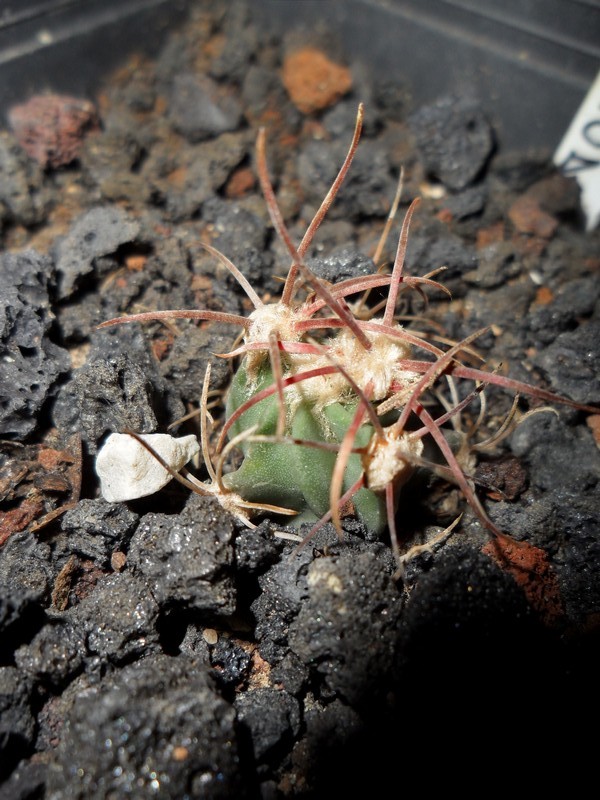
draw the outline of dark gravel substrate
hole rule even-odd
[[[416,293],[406,300],[404,313],[427,316],[457,340],[486,324],[493,327],[477,344],[489,365],[505,364],[509,374],[587,404],[600,403],[600,256],[598,231],[585,232],[575,183],[555,172],[548,152],[504,152],[495,145],[494,131],[473,100],[448,96],[425,108],[411,108],[404,87],[382,90],[332,35],[293,32],[281,42],[255,27],[245,5],[202,3],[153,61],[133,61],[112,78],[88,115],[60,113],[51,143],[48,123],[28,134],[44,141],[26,152],[18,129],[0,131],[0,602],[0,793],[11,799],[238,798],[320,797],[448,789],[470,794],[546,785],[569,772],[572,795],[588,768],[581,722],[597,702],[600,538],[600,416],[567,409],[532,416],[476,467],[484,505],[495,524],[531,549],[526,571],[498,555],[477,518],[469,512],[443,546],[414,558],[398,582],[388,539],[376,540],[350,519],[342,543],[329,525],[299,554],[268,519],[250,532],[213,501],[171,484],[155,496],[123,504],[109,504],[99,494],[93,459],[109,431],[159,432],[197,405],[207,360],[214,362],[211,388],[227,388],[228,364],[211,356],[232,349],[237,331],[223,324],[186,322],[95,328],[102,320],[133,311],[199,307],[247,314],[244,292],[199,243],[208,240],[234,262],[261,295],[278,293],[290,260],[272,230],[253,170],[257,127],[267,127],[269,164],[294,241],[299,241],[346,154],[359,101],[365,101],[365,132],[350,174],[307,256],[315,272],[331,282],[367,272],[403,165],[406,177],[401,213],[417,194],[425,197],[412,223],[406,272],[421,276],[442,265],[452,300],[433,292],[427,311]],[[350,71],[351,85],[312,111],[291,100],[280,76],[289,54],[310,44]],[[451,522],[464,505],[459,494],[440,481],[420,474],[407,488],[397,520],[406,548]],[[491,431],[511,408],[509,395],[490,390],[488,416]],[[180,434],[197,432],[194,420],[175,428]],[[386,256],[393,259],[398,222]]]

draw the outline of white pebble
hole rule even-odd
[[[148,450],[133,437],[127,434],[112,433],[98,453],[96,459],[96,472],[100,479],[101,491],[103,498],[110,502],[122,502],[150,495],[164,487],[173,478],[169,473]],[[199,452],[199,442],[193,434],[177,439],[167,434],[144,434],[139,436],[174,470],[178,471]]]

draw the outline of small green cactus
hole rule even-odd
[[[292,263],[279,301],[265,304],[233,264],[211,246],[204,245],[235,276],[255,308],[247,318],[208,310],[178,310],[129,315],[108,321],[102,325],[180,318],[229,322],[244,329],[244,344],[224,357],[240,359],[227,398],[225,421],[215,448],[217,463],[213,466],[209,454],[206,403],[210,369],[202,392],[202,446],[208,481],[180,477],[193,491],[214,496],[247,526],[254,527],[251,517],[260,512],[289,515],[292,523],[315,522],[306,539],[323,523],[331,519],[341,536],[343,514],[350,506],[373,534],[389,529],[391,544],[399,564],[402,560],[396,534],[395,517],[403,486],[417,466],[424,465],[423,440],[430,439],[438,448],[441,463],[434,467],[458,486],[484,525],[496,537],[503,536],[487,517],[443,430],[488,384],[594,413],[598,411],[536,387],[461,363],[461,357],[484,331],[477,332],[465,340],[443,348],[403,328],[395,319],[397,297],[402,290],[433,287],[446,291],[431,274],[420,279],[402,274],[410,221],[419,200],[414,200],[406,213],[392,271],[329,284],[317,279],[303,259],[352,162],[360,138],[363,110],[360,105],[354,135],[345,162],[298,248],[293,245],[280,213],[268,175],[265,152],[265,133],[261,130],[257,144],[257,170],[272,222],[289,252]],[[423,397],[436,390],[447,376],[473,383],[472,392],[435,419],[428,411]],[[387,288],[385,307],[380,317],[364,314],[366,296],[374,288]],[[234,471],[222,474],[231,448],[240,449],[243,463]],[[390,223],[399,202],[399,190],[389,219]]]
[[[356,397],[344,403],[334,402],[320,408],[308,399],[296,396],[292,402],[286,403],[285,425],[281,444],[276,441],[280,408],[278,395],[274,393],[249,407],[229,429],[230,436],[239,436],[251,429],[253,434],[270,436],[274,441],[258,441],[252,436],[238,444],[245,458],[239,469],[224,476],[224,485],[250,501],[274,503],[297,511],[293,524],[319,520],[327,514],[330,506],[330,486],[337,455],[334,449],[323,449],[313,446],[316,442],[340,445],[356,411]],[[250,380],[243,363],[237,370],[228,394],[226,413],[227,419],[244,404],[250,403],[259,391],[273,385],[273,374],[266,361],[255,380]],[[385,505],[382,498],[366,488],[362,488],[353,496],[353,505],[359,517],[371,531],[381,533],[386,525]],[[360,478],[363,468],[360,453],[352,453],[344,471],[343,490],[348,491]],[[366,449],[374,433],[373,427],[365,423],[357,432],[354,443],[355,448]]]

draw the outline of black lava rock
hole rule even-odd
[[[54,319],[49,297],[50,282],[54,271],[52,260],[31,250],[17,254],[8,253],[0,256],[0,435],[4,438],[24,438],[35,430],[38,424],[41,409],[59,377],[70,368],[68,353],[52,341],[49,334]]]
[[[78,371],[68,385],[64,388],[54,409],[54,419],[61,428],[69,432],[80,432],[90,451],[96,452],[99,440],[108,432],[121,432],[128,429],[141,433],[151,433],[157,429],[158,423],[154,408],[156,395],[150,376],[134,360],[124,354],[109,360],[93,359]]]
[[[600,453],[590,430],[586,426],[574,427],[569,426],[552,412],[535,415],[518,426],[511,438],[511,447],[514,454],[524,459],[529,465],[531,485],[543,491],[556,491],[562,489],[580,489],[585,492],[594,491],[600,480]]]
[[[76,289],[81,277],[93,271],[100,257],[114,254],[121,245],[134,241],[139,231],[139,224],[128,217],[126,213],[117,207],[99,207],[90,210],[79,218],[74,224],[67,235],[56,243],[53,249],[53,254],[59,279],[59,298],[69,297]]]
[[[92,661],[98,659],[115,663],[127,663],[144,654],[158,650],[159,636],[157,625],[159,609],[146,584],[141,578],[125,573],[110,575],[99,582],[94,591],[88,595],[77,605],[67,610],[63,616],[82,637],[86,644],[86,657]]]
[[[232,567],[233,559],[233,519],[214,499],[193,495],[182,513],[177,519],[165,514],[147,514],[141,521],[131,543],[129,561],[136,573],[143,577],[151,591],[152,595],[161,607],[176,605],[181,608],[198,610],[215,615],[230,615],[235,608],[236,596]]]
[[[233,95],[220,92],[218,85],[209,78],[188,73],[175,76],[169,107],[169,115],[175,128],[191,142],[195,142],[230,131],[237,129],[241,116],[241,107],[238,100]]]
[[[135,798],[145,797],[150,793],[177,800],[186,797],[225,798],[250,796],[249,781],[241,773],[233,708],[221,698],[201,663],[185,657],[173,658],[157,654],[130,665],[79,695],[69,711],[60,739],[49,766],[46,797],[56,800],[99,800],[110,795]]]
[[[372,260],[354,246],[348,245],[337,249],[322,258],[308,260],[308,265],[317,276],[327,281],[334,283],[340,281],[372,274],[376,271]]]
[[[390,173],[390,167],[386,157],[372,140],[363,140],[342,188],[339,193],[328,214],[329,219],[354,219],[364,217],[383,217],[388,213],[396,190],[395,182]],[[308,201],[318,207],[330,188],[345,158],[349,142],[333,141],[325,154],[320,141],[309,141],[302,150],[298,158],[298,175]]]
[[[415,228],[409,239],[405,267],[407,274],[416,275],[424,275],[441,267],[445,268],[439,279],[452,294],[457,297],[465,294],[465,286],[464,275],[477,267],[477,254],[474,247],[457,235],[449,231],[444,224],[434,219]]]
[[[557,336],[554,342],[534,356],[534,363],[543,369],[548,375],[555,390],[566,395],[577,402],[587,404],[600,402],[600,323],[594,320],[582,324],[573,331],[567,331]]]
[[[389,691],[389,686],[383,690],[381,675],[388,672],[394,662],[398,627],[402,603],[396,588],[390,577],[389,561],[372,551],[352,552],[317,559],[310,564],[307,576],[308,597],[304,600],[297,617],[291,625],[289,634],[290,646],[303,662],[314,667],[327,687],[355,707],[374,703]]]
[[[32,683],[19,669],[13,666],[0,666],[0,781],[5,780],[12,770],[33,744],[35,731],[35,721],[32,711],[30,698]]]
[[[13,136],[3,130],[0,134],[0,219],[8,220],[28,226],[39,222],[44,218],[46,202],[42,190],[42,174],[39,165],[33,160],[28,158]]]
[[[126,549],[140,516],[122,503],[109,503],[101,499],[82,499],[75,508],[64,514],[61,521],[61,527],[67,536],[64,545],[68,552],[74,552],[81,556],[93,559],[98,566],[107,567],[113,552]]]
[[[494,141],[492,130],[478,102],[466,96],[443,96],[433,104],[423,107],[410,116],[409,123],[412,131],[426,171],[449,188],[456,191],[462,190],[474,182],[480,175],[493,151]]]
[[[241,726],[249,730],[255,759],[260,765],[268,756],[272,758],[275,750],[283,754],[290,746],[300,729],[300,710],[298,701],[284,690],[266,687],[252,690],[238,695],[235,702],[238,720]]]
[[[56,691],[63,689],[82,669],[85,651],[85,643],[82,633],[67,621],[63,622],[58,619],[43,627],[30,643],[19,648],[15,654],[15,660],[20,670],[38,684]]]

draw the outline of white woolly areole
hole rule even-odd
[[[371,382],[373,389],[372,400],[378,400],[387,395],[398,370],[397,363],[400,359],[407,359],[411,354],[411,350],[408,344],[399,339],[393,338],[385,334],[372,332],[365,332],[372,346],[370,350],[366,350],[351,331],[343,329],[332,344],[331,351],[333,357],[337,362],[341,363],[362,390]]]
[[[372,345],[371,349],[366,350],[351,331],[344,328],[334,337],[330,339],[327,345],[331,358],[321,355],[289,355],[290,374],[295,374],[318,367],[330,367],[338,363],[345,369],[361,390],[365,390],[368,384],[372,383],[372,392],[371,399],[375,401],[388,396],[392,383],[401,381],[403,385],[410,386],[419,379],[420,374],[399,369],[397,361],[410,357],[411,353],[410,345],[403,341],[379,332],[365,332]],[[293,390],[304,398],[313,402],[320,408],[341,400],[352,391],[347,379],[339,371],[335,373],[310,379],[296,384]]]
[[[299,318],[294,308],[280,303],[268,303],[257,308],[247,317],[252,323],[247,330],[244,339],[247,344],[258,342],[268,342],[270,334],[276,333],[278,338],[283,341],[298,341],[301,337],[296,331],[294,326]],[[247,373],[252,376],[265,357],[266,351],[248,351],[247,358]]]
[[[397,438],[387,429],[383,441],[374,434],[364,465],[368,488],[375,492],[383,492],[387,485],[394,482],[396,487],[406,481],[413,472],[415,460],[421,456],[424,446],[421,439],[411,438],[410,434],[403,434]]]
[[[294,308],[280,303],[269,303],[255,309],[248,317],[252,322],[246,333],[245,339],[247,343],[262,341],[268,341],[269,335],[273,332],[277,333],[279,340],[296,341],[300,338],[294,327],[299,317]]]
[[[164,487],[173,478],[169,473],[148,450],[133,437],[127,434],[112,433],[97,454],[95,468],[100,480],[101,495],[109,502],[122,502],[150,495]],[[193,434],[177,439],[167,434],[144,434],[139,437],[150,446],[173,470],[178,471],[199,452],[200,447],[197,439]]]

